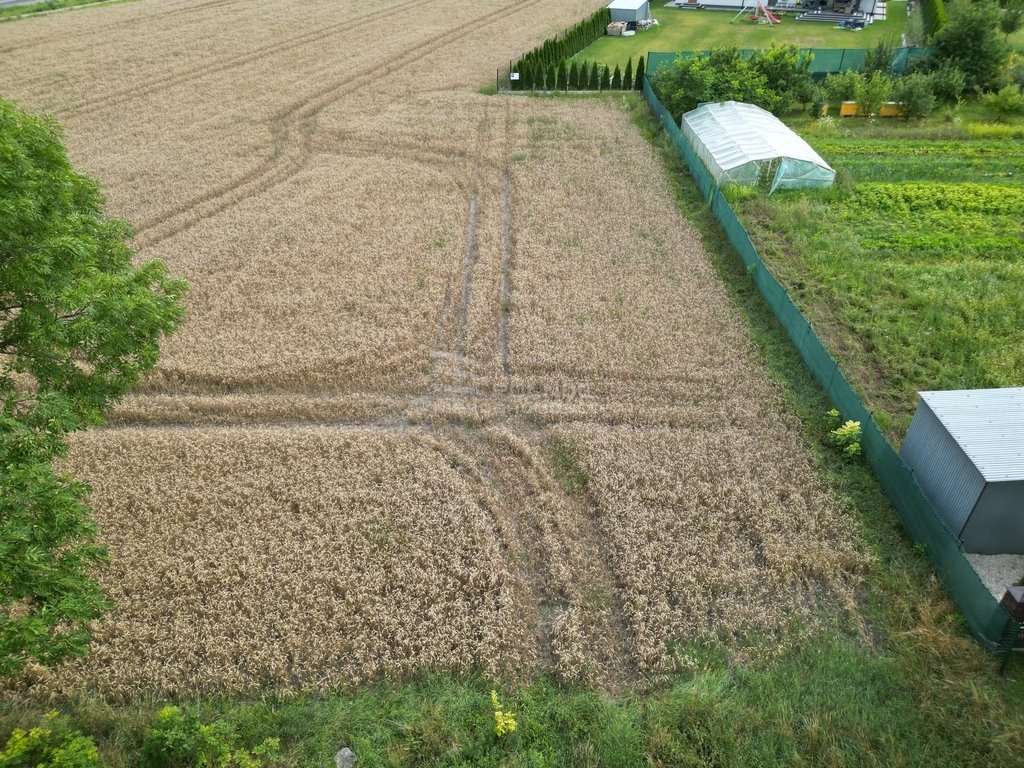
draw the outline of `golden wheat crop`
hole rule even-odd
[[[44,693],[91,689],[110,695],[320,689],[436,668],[514,675],[548,668],[564,679],[618,687],[689,663],[686,648],[713,637],[735,647],[782,642],[829,610],[846,609],[866,561],[852,523],[817,481],[797,428],[695,234],[676,210],[673,190],[655,153],[633,127],[629,98],[557,100],[485,96],[477,92],[499,65],[603,4],[592,0],[417,0],[380,3],[266,1],[255,15],[243,0],[147,0],[0,26],[0,83],[24,108],[54,111],[65,124],[73,161],[103,180],[112,212],[133,221],[141,257],[158,257],[192,283],[186,325],[166,345],[158,370],[112,414],[109,428],[76,437],[66,466],[93,484],[92,502],[112,559],[99,576],[118,606],[85,659],[20,681]]]

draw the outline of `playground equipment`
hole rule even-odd
[[[782,20],[770,11],[765,5],[763,0],[745,0],[743,7],[729,23],[733,23],[742,16],[746,15],[746,18],[750,21],[761,24],[778,25]]]

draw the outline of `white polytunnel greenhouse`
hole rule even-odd
[[[777,189],[822,188],[832,186],[836,173],[801,137],[768,111],[754,105],[735,101],[721,103],[705,103],[681,116],[681,131],[720,187],[729,183],[755,186],[761,184],[769,186],[769,194]]]

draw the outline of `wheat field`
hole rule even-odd
[[[91,655],[53,670],[31,669],[20,684],[45,694],[91,690],[107,696],[321,690],[436,669],[515,677],[549,670],[561,678],[615,689],[693,664],[687,648],[723,638],[739,653],[795,638],[828,610],[848,610],[866,563],[855,523],[817,480],[798,428],[693,230],[679,214],[665,169],[631,122],[635,101],[619,97],[558,99],[482,95],[496,67],[603,5],[592,0],[423,0],[366,5],[348,0],[266,0],[257,7],[242,0],[140,0],[0,25],[0,83],[22,109],[51,112],[63,122],[73,163],[103,181],[110,213],[133,222],[140,258],[160,258],[191,283],[186,325],[166,344],[158,370],[112,413],[107,427],[76,436],[67,465],[93,485],[91,501],[112,561],[97,575],[118,607],[96,631]]]

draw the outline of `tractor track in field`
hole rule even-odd
[[[346,96],[359,91],[378,81],[381,65],[374,65],[344,79],[328,84],[313,94],[281,110],[271,119],[272,149],[270,156],[255,168],[230,184],[210,191],[137,226],[137,246],[150,247],[170,238],[248,199],[284,183],[302,171],[311,155],[311,145],[317,118],[322,111]],[[508,7],[478,17],[457,30],[434,35],[407,50],[385,66],[386,74],[392,74],[418,61],[426,50],[437,51],[477,32],[480,28],[542,3],[545,0],[522,0]]]

